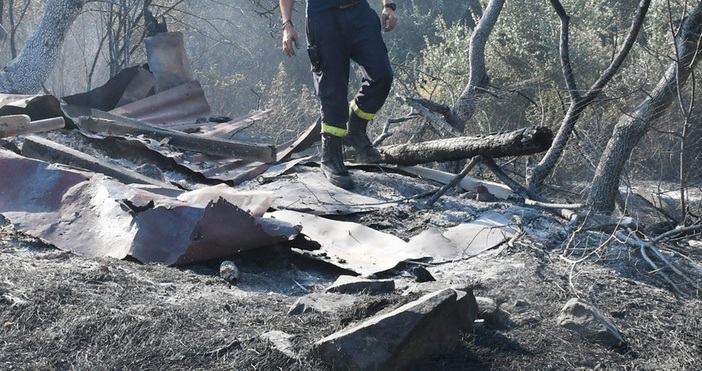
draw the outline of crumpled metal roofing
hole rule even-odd
[[[159,155],[190,171],[201,175],[207,179],[225,181],[233,185],[246,181],[254,179],[271,167],[273,163],[268,163],[209,155],[201,153],[180,151],[158,141],[142,136],[138,137],[124,136],[115,137],[102,134],[82,131],[85,136],[95,139],[105,139],[113,141],[118,137],[120,144],[111,148],[116,151],[129,151],[125,155],[148,158],[148,152]],[[283,144],[276,147],[276,162],[284,161],[293,153],[306,149],[319,140],[319,120],[313,124],[297,139]]]
[[[289,240],[299,233],[299,228],[288,223],[268,218],[257,217],[221,197],[215,199],[216,191],[210,196],[211,200],[203,207],[202,190],[194,202],[188,202],[188,195],[180,200],[141,188],[125,185],[102,175],[62,168],[39,161],[26,158],[7,150],[0,150],[0,213],[14,224],[15,229],[41,239],[61,249],[87,256],[123,258],[129,255],[143,262],[155,262],[167,264],[185,264],[232,256],[238,252]],[[263,196],[257,210],[266,209],[270,198]]]
[[[428,257],[419,248],[411,246],[398,237],[371,229],[358,223],[335,221],[308,214],[285,210],[267,214],[274,218],[302,226],[302,233],[319,244],[319,248],[315,250],[301,249],[298,252],[362,275],[371,275],[392,269],[400,263],[411,260],[417,260]]]
[[[125,94],[128,91],[141,81],[150,80],[150,88],[138,96],[139,99],[146,97],[154,85],[153,78],[145,66],[133,66],[122,70],[103,85],[86,92],[62,97],[63,101],[71,105],[89,107],[105,111],[109,111],[119,106],[122,98]]]
[[[446,229],[434,227],[429,228],[418,235],[410,239],[409,244],[412,248],[418,249],[425,254],[432,257],[432,261],[437,263],[471,258],[485,251],[496,247],[504,243],[518,234],[519,230],[515,222],[505,215],[499,212],[488,212],[482,214],[478,219],[460,224]]]
[[[192,81],[167,90],[116,108],[109,111],[109,113],[120,115],[147,122],[156,125],[163,125],[167,127],[171,125],[188,124],[195,124],[199,119],[208,118],[211,114],[211,109],[205,97],[204,91],[198,81]]]

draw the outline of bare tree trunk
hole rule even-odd
[[[620,176],[626,162],[635,147],[649,129],[652,123],[662,115],[671,105],[676,94],[676,87],[685,83],[690,76],[700,54],[700,47],[702,28],[702,2],[699,2],[690,14],[683,21],[680,32],[675,41],[677,46],[677,60],[671,64],[662,78],[646,100],[641,103],[632,115],[623,115],[616,126],[612,136],[605,149],[592,182],[587,202],[596,212],[610,212],[614,210],[615,198],[618,193]]]
[[[43,18],[37,28],[28,39],[22,52],[0,72],[0,91],[17,94],[34,94],[40,91],[42,83],[48,78],[58,59],[64,39],[70,27],[80,13],[83,5],[88,0],[48,0],[44,12]]]
[[[476,110],[478,97],[479,93],[487,88],[489,83],[489,77],[486,71],[485,62],[485,46],[503,8],[505,0],[490,0],[471,37],[470,48],[469,52],[470,74],[469,82],[461,95],[454,105],[452,111],[455,121],[449,123],[460,132],[463,133],[467,122],[474,114]]]
[[[537,193],[547,176],[551,174],[562,156],[571,135],[582,113],[601,92],[618,71],[635,42],[649,8],[651,0],[641,0],[635,16],[624,43],[622,47],[607,69],[582,97],[579,93],[570,61],[569,52],[569,24],[570,18],[561,4],[558,0],[551,0],[552,5],[561,20],[560,47],[561,63],[564,77],[570,96],[570,105],[552,145],[540,162],[527,170],[527,188],[532,192]]]

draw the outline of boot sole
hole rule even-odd
[[[343,189],[349,190],[354,188],[354,184],[353,180],[349,174],[345,175],[339,175],[328,172],[323,169],[322,168],[322,172],[326,179],[333,185]]]

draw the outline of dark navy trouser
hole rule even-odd
[[[361,67],[363,73],[362,84],[351,105],[353,112],[363,119],[370,120],[383,105],[389,93],[393,78],[393,73],[385,44],[382,38],[380,20],[377,13],[372,9],[366,0],[360,0],[358,3],[345,8],[332,8],[310,16],[307,20],[307,42],[316,46],[320,62],[319,69],[313,72],[316,90],[321,102],[322,124],[322,132],[344,137],[349,114],[348,91],[351,59]]]

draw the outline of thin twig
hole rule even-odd
[[[586,206],[583,204],[568,204],[550,203],[542,202],[534,200],[529,199],[525,199],[525,204],[530,206],[534,206],[542,208],[563,209],[581,209]]]
[[[623,243],[639,247],[643,257],[649,263],[656,273],[660,275],[665,281],[672,285],[676,291],[685,296],[692,296],[689,294],[682,292],[678,286],[651,260],[645,250],[647,249],[656,255],[659,260],[674,272],[682,277],[686,282],[697,288],[697,284],[671,263],[668,259],[663,256],[653,244],[642,241],[634,236],[628,236],[619,230],[616,235]]]
[[[383,127],[383,130],[379,136],[372,142],[373,146],[377,146],[381,144],[386,139],[392,135],[390,128],[391,124],[399,123],[407,121],[418,117],[420,116],[416,113],[411,112],[405,116],[394,118],[387,118],[387,119]]]
[[[676,234],[683,233],[688,231],[692,231],[697,230],[702,228],[702,225],[698,224],[693,225],[679,228],[677,228],[673,229],[663,233],[651,239],[652,243],[660,242],[662,240]]]
[[[658,274],[667,282],[680,294],[684,296],[688,296],[682,292],[674,282],[659,268],[657,266],[648,256],[645,251],[646,247],[643,243],[640,247],[640,251],[642,256],[648,263],[652,267],[654,272]]]
[[[424,206],[424,208],[429,208],[433,207],[434,203],[450,189],[456,186],[481,160],[483,156],[477,156],[471,159],[471,160],[458,175],[453,178],[450,182],[439,189],[427,202]]]

